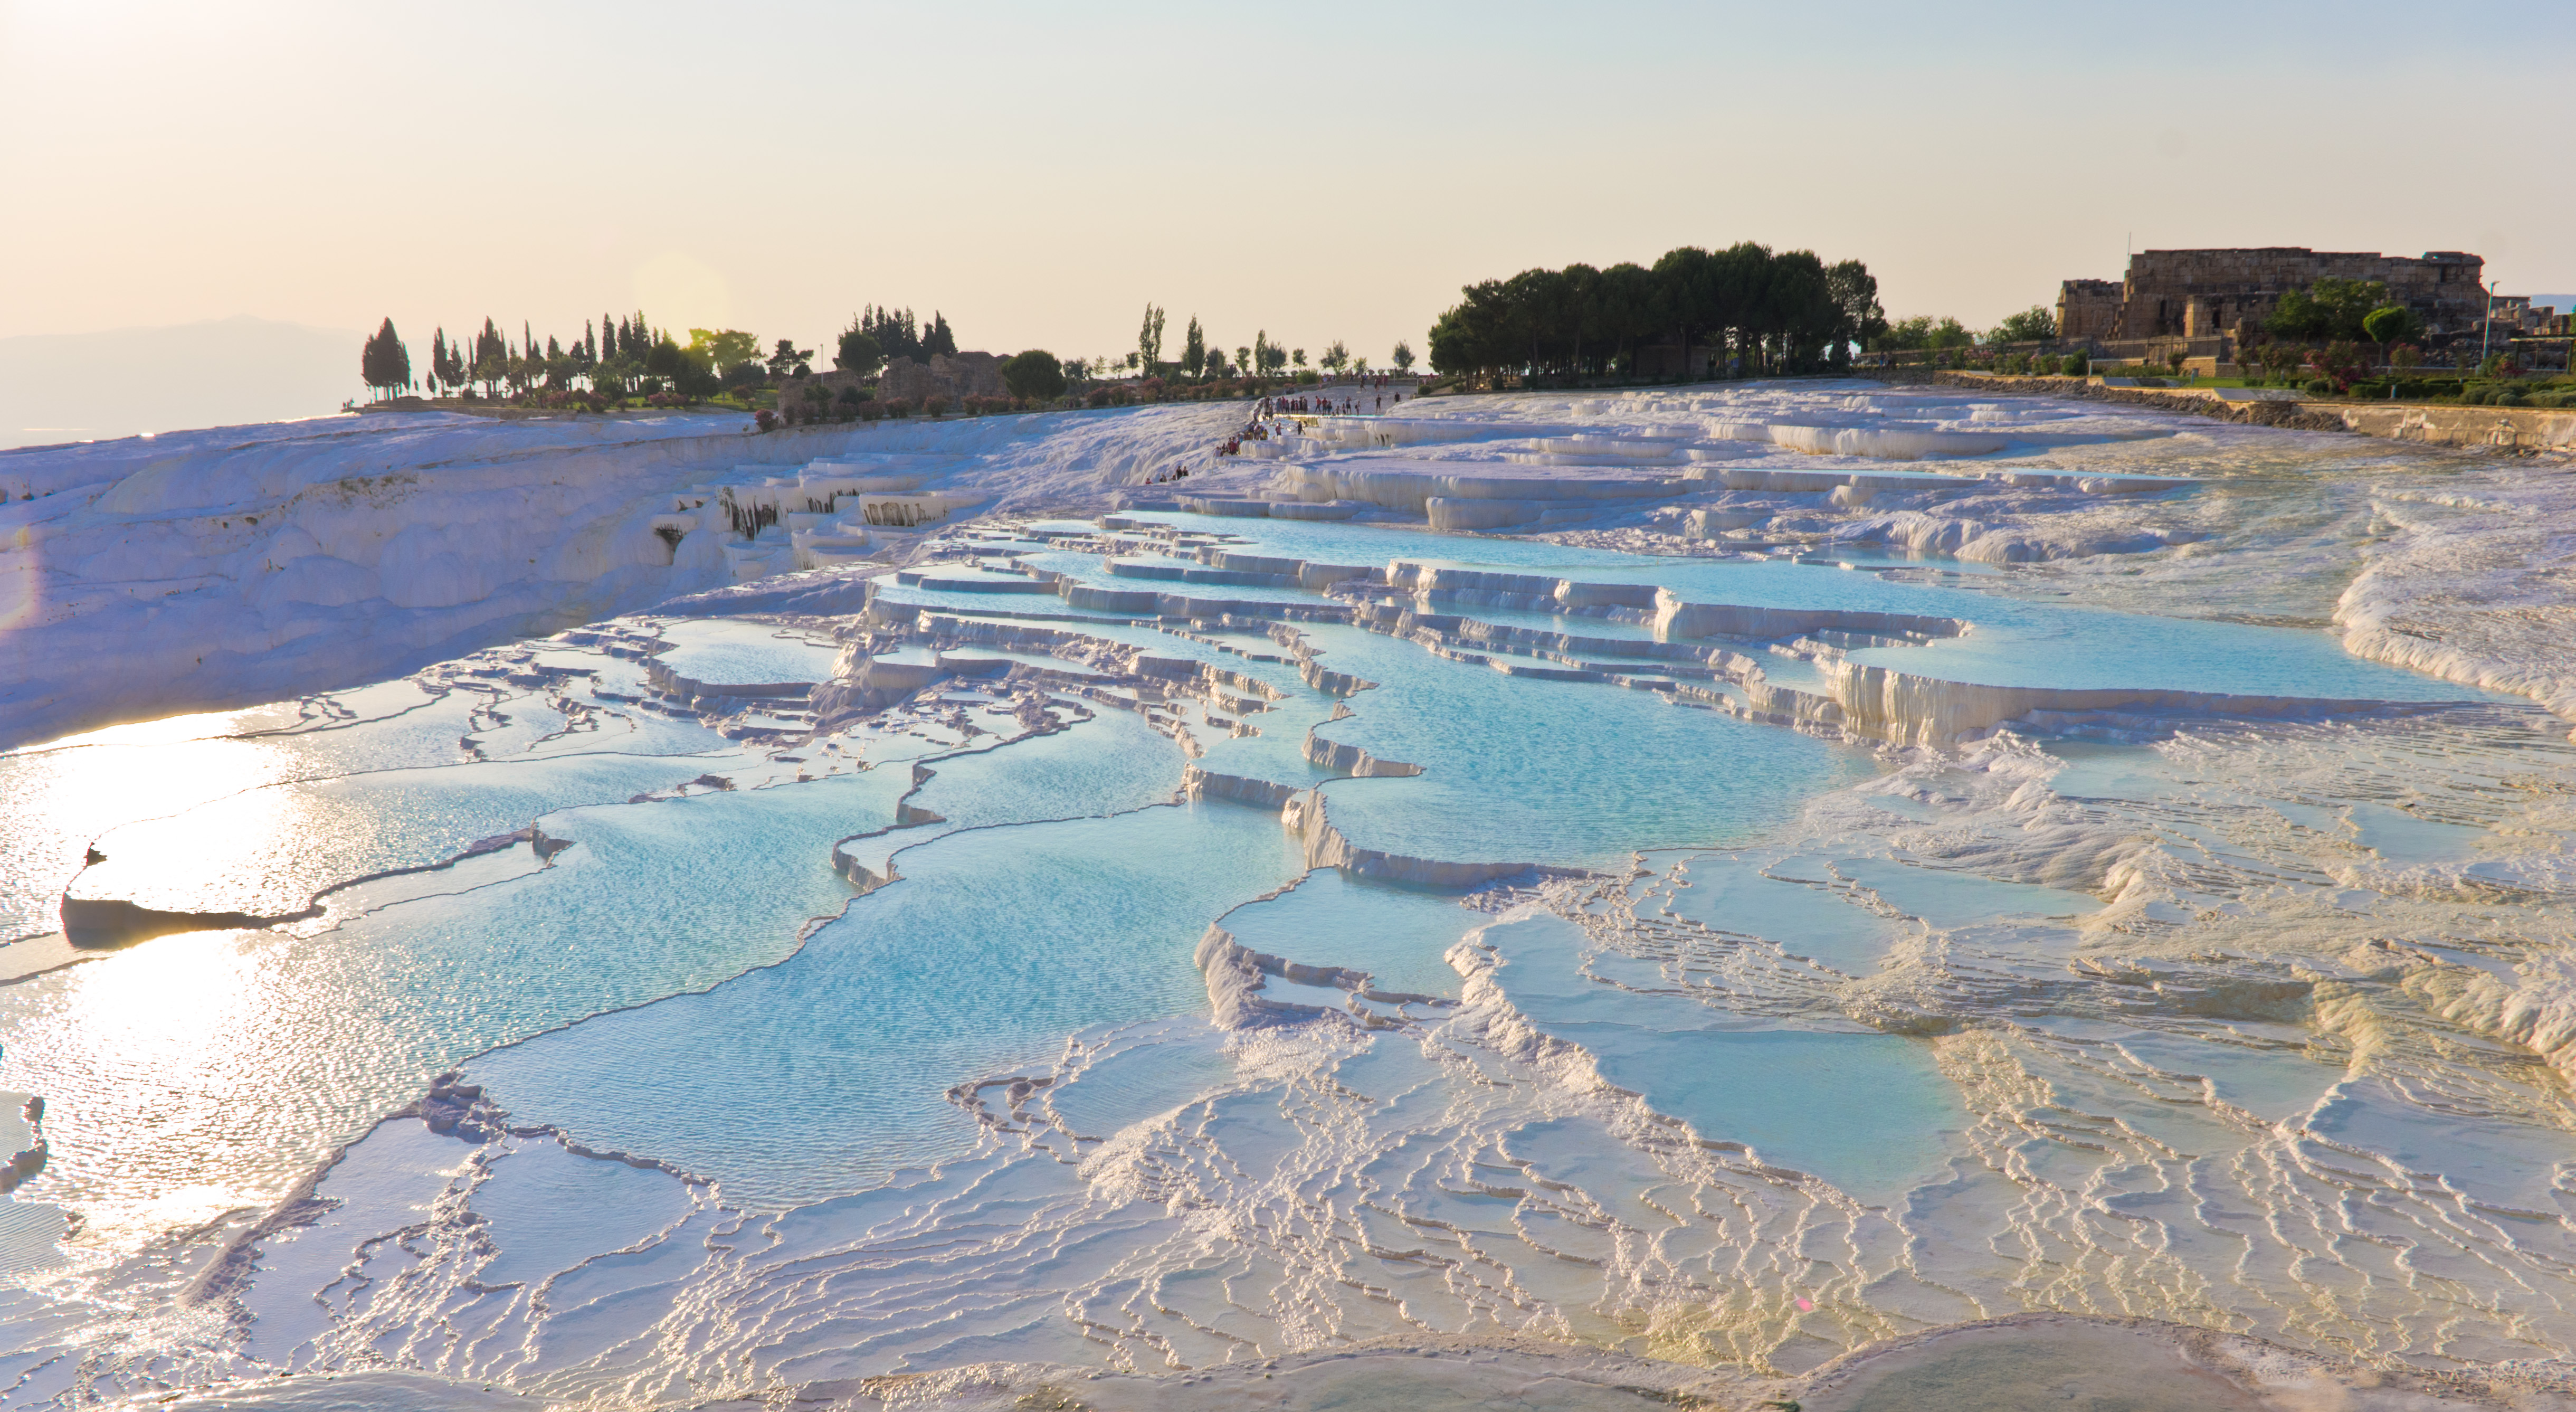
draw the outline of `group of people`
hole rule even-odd
[[[1403,393],[1379,391],[1364,399],[1356,393],[1333,398],[1300,396],[1295,398],[1267,397],[1261,399],[1255,413],[1255,421],[1296,414],[1322,414],[1345,415],[1382,414],[1390,405],[1401,404]],[[1383,387],[1382,380],[1362,385]]]
[[[1357,392],[1329,398],[1320,395],[1291,397],[1266,396],[1258,400],[1253,417],[1242,430],[1223,442],[1219,455],[1236,456],[1246,441],[1264,441],[1287,432],[1279,423],[1285,418],[1301,415],[1380,415],[1390,406],[1402,403],[1403,393],[1391,390],[1388,377],[1375,376],[1361,380],[1361,389],[1377,389],[1364,398]]]

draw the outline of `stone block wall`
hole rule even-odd
[[[946,396],[953,403],[966,396],[994,397],[1008,395],[1001,373],[1002,359],[991,352],[963,351],[954,355],[933,355],[928,365],[902,360],[891,363],[880,378],[879,397],[905,399],[917,406],[927,397]]]
[[[2060,339],[2103,339],[2117,336],[2123,301],[2123,286],[2119,281],[2078,279],[2063,282],[2058,308]]]
[[[2132,256],[2123,282],[2068,280],[2061,289],[2061,326],[2069,337],[2122,340],[2242,338],[2260,329],[2284,295],[2327,277],[2385,282],[2392,300],[2411,308],[2435,337],[2473,331],[2484,314],[2483,259],[2465,252],[2434,251],[2417,258],[2362,252],[2320,252],[2301,247],[2258,248],[2144,251]],[[2116,301],[2116,316],[2106,310]]]

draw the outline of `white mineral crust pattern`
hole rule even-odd
[[[1171,1407],[1990,1407],[2030,1393],[2106,1409],[2576,1407],[2576,573],[2576,482],[2564,458],[2282,430],[2081,400],[1821,381],[1406,399],[1375,415],[1253,415],[1240,402],[749,431],[733,417],[524,419],[382,413],[0,453],[0,1406]]]

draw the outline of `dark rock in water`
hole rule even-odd
[[[115,949],[160,936],[208,930],[258,929],[319,916],[323,909],[317,905],[289,914],[264,916],[236,913],[200,913],[157,911],[118,899],[77,899],[66,897],[61,901],[60,916],[66,939],[76,948]]]
[[[47,1145],[39,1141],[35,1146],[17,1153],[4,1164],[0,1164],[0,1195],[7,1195],[44,1170],[49,1155]]]

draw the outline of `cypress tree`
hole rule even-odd
[[[407,351],[388,316],[376,334],[367,341],[362,350],[362,375],[369,388],[380,390],[389,398],[411,383],[411,368]]]
[[[952,332],[940,312],[934,309],[934,321],[922,335],[921,346],[924,356],[939,355],[953,356],[957,351],[956,343]]]
[[[434,332],[429,368],[429,378],[434,391],[443,391],[448,354],[442,326],[438,326]]]

